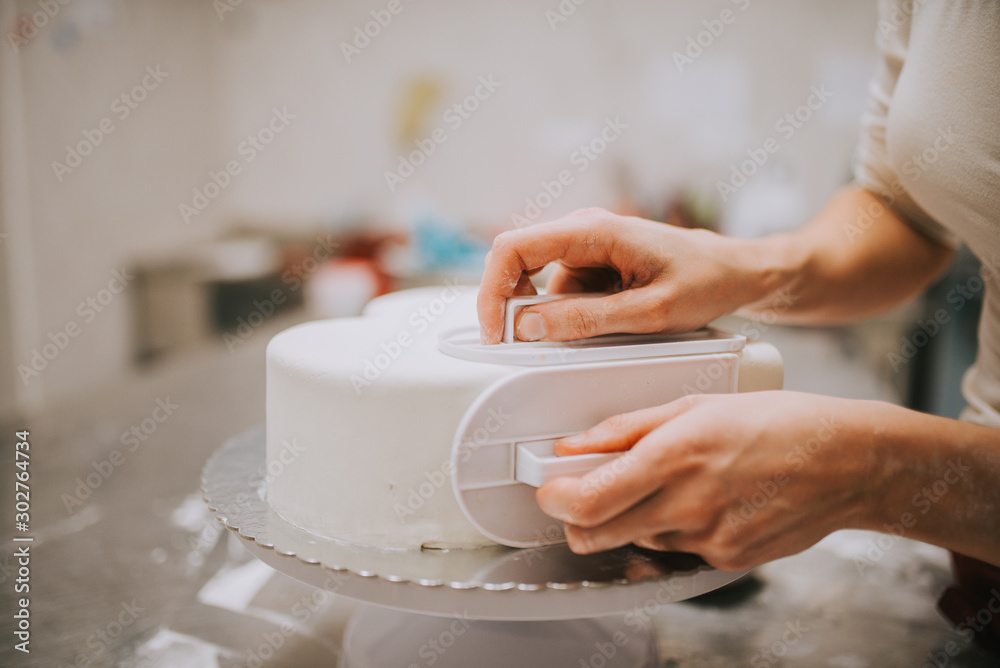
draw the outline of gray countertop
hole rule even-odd
[[[202,502],[199,477],[206,458],[227,439],[263,421],[264,376],[263,349],[269,336],[290,322],[274,318],[232,354],[221,344],[146,372],[79,405],[61,407],[23,423],[3,427],[2,498],[13,499],[13,431],[29,428],[31,445],[30,602],[31,625],[30,656],[13,650],[13,618],[3,613],[0,664],[14,666],[255,666],[252,652],[270,642],[266,666],[336,666],[347,623],[359,604],[335,595],[324,596],[251,558],[236,535],[222,529]],[[903,539],[877,542],[878,534],[840,531],[805,553],[760,567],[736,587],[693,601],[649,609],[663,666],[679,667],[804,665],[843,668],[922,667],[951,640],[962,650],[946,664],[955,667],[997,666],[1000,662],[965,642],[935,612],[935,600],[950,578],[944,551]],[[5,611],[12,608],[17,567],[9,528],[0,573]],[[783,345],[787,364],[796,344]],[[414,652],[413,664],[430,666]],[[4,514],[13,514],[12,503],[4,501]]]

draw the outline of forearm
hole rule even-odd
[[[837,324],[860,320],[885,311],[919,294],[949,265],[954,252],[920,235],[870,192],[858,187],[849,187],[839,192],[816,218],[802,229],[755,242],[752,251],[762,285],[779,286],[764,297],[740,310],[743,315],[777,314],[782,321],[804,324]]]
[[[871,402],[863,410],[862,428],[856,436],[857,456],[865,458],[867,487],[864,506],[858,513],[858,527],[901,535],[944,547],[1000,566],[1000,430],[924,414],[896,407],[887,407]]]

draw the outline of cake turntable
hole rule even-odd
[[[456,508],[475,529],[498,545],[460,549],[368,547],[326,537],[286,518],[272,507],[276,492],[290,489],[289,481],[310,477],[315,494],[322,495],[328,479],[352,485],[351,466],[329,453],[351,453],[327,442],[340,423],[323,422],[318,461],[304,456],[287,462],[297,472],[294,479],[278,470],[286,460],[271,456],[266,443],[275,436],[258,427],[224,444],[206,464],[203,476],[204,497],[220,521],[243,539],[243,544],[257,559],[302,582],[365,603],[349,623],[340,668],[435,665],[440,666],[656,666],[656,646],[648,620],[660,606],[698,596],[733,582],[746,573],[714,570],[695,555],[651,551],[629,546],[593,555],[575,555],[565,543],[562,523],[542,513],[535,500],[535,489],[556,476],[585,474],[599,467],[603,475],[627,459],[620,453],[556,457],[551,449],[555,439],[585,430],[606,417],[672,401],[691,391],[729,393],[781,388],[781,355],[769,345],[710,328],[687,334],[614,335],[563,343],[509,341],[498,346],[482,346],[475,326],[439,329],[435,352],[428,341],[423,353],[448,364],[496,365],[507,370],[476,390],[470,404],[461,404],[448,467]],[[530,296],[508,300],[507,330],[519,308],[558,296]],[[310,366],[300,402],[312,402],[310,410],[323,411],[316,398],[326,387],[312,385]],[[342,512],[363,514],[367,508],[342,497]],[[435,638],[448,652],[420,653]],[[290,408],[281,414],[286,428],[296,425]],[[498,420],[488,429],[493,411],[517,420]],[[348,439],[366,439],[366,430],[354,430]],[[331,395],[327,400],[352,402],[353,396]],[[552,410],[553,397],[572,397]]]
[[[378,607],[362,606],[352,619],[345,640],[341,667],[431,665],[417,653],[427,639],[453,640],[456,650],[430,655],[438,667],[468,665],[469,651],[474,647],[477,666],[505,665],[538,666],[570,665],[633,666],[656,665],[655,644],[647,619],[662,605],[691,598],[733,582],[747,573],[714,570],[694,555],[663,553],[628,547],[593,555],[575,555],[563,544],[524,549],[501,547],[458,550],[392,550],[360,547],[312,534],[287,522],[267,505],[265,494],[268,475],[264,463],[264,429],[259,426],[225,443],[206,463],[202,483],[204,498],[222,524],[237,534],[251,554],[274,569],[307,584]],[[400,656],[411,649],[409,660]]]

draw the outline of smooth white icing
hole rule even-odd
[[[461,417],[481,391],[499,378],[519,370],[515,367],[460,361],[437,351],[437,333],[446,328],[476,324],[475,289],[448,286],[404,291],[373,300],[362,317],[327,320],[296,326],[274,337],[267,348],[267,498],[272,507],[290,522],[318,534],[366,546],[418,549],[422,546],[471,547],[493,544],[468,522],[454,497],[448,468],[454,436]]]

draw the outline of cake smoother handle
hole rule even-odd
[[[609,293],[569,293],[565,294],[551,294],[518,296],[506,298],[505,320],[502,341],[506,343],[520,342],[515,333],[515,326],[516,318],[524,308],[532,305],[566,299],[591,298],[607,297]]]
[[[517,444],[515,458],[515,480],[534,487],[540,487],[557,477],[566,476],[579,477],[606,463],[614,460],[624,453],[618,452],[576,455],[568,456],[557,456],[554,452],[554,445],[558,439],[546,439],[537,441],[521,442]]]

